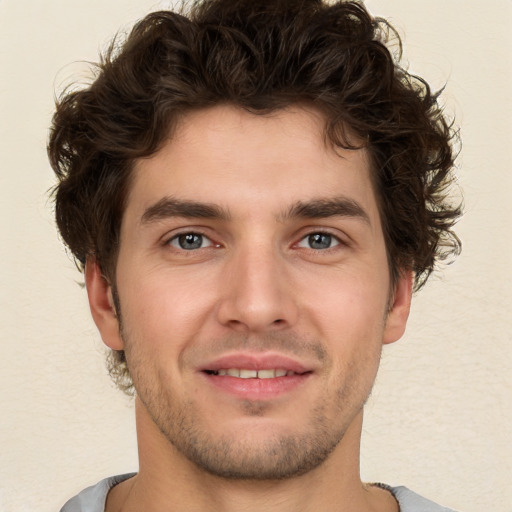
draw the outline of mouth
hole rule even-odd
[[[241,399],[254,401],[263,400],[270,400],[290,393],[307,382],[313,373],[313,370],[290,358],[278,355],[234,354],[230,356],[225,356],[201,369],[201,373],[209,384],[216,390]]]
[[[223,368],[218,370],[205,370],[205,373],[212,375],[223,376],[228,376],[243,379],[270,379],[298,375],[297,373],[291,370],[281,369],[263,369],[259,370],[239,368]]]

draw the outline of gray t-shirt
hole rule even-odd
[[[60,512],[104,512],[104,509],[107,495],[110,489],[119,483],[135,475],[135,472],[130,474],[120,475],[105,479],[95,485],[85,489],[66,503]],[[387,489],[394,495],[400,506],[400,512],[456,512],[451,509],[438,505],[433,502],[422,497],[403,486],[393,487],[381,484],[377,484],[382,488]]]

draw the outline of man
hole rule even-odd
[[[63,507],[63,512],[172,511],[375,511],[430,512],[446,510],[402,487],[362,483],[358,471],[363,409],[377,372],[382,345],[399,340],[405,329],[413,289],[420,289],[438,261],[459,250],[459,241],[450,229],[461,211],[445,199],[453,165],[452,132],[427,84],[398,67],[385,46],[390,29],[384,21],[373,19],[358,2],[213,0],[195,4],[186,15],[169,12],[152,13],[138,24],[119,50],[114,44],[102,61],[96,81],[87,89],[69,93],[58,102],[49,143],[50,159],[59,179],[55,197],[58,229],[84,272],[92,315],[106,345],[111,349],[110,372],[122,390],[134,392],[140,465],[138,474],[112,477],[82,492]]]

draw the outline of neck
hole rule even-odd
[[[243,480],[231,480],[209,474],[184,457],[164,436],[153,423],[143,405],[136,399],[137,432],[139,445],[139,474],[117,486],[109,493],[105,512],[129,512],[139,510],[164,512],[178,510],[208,510],[214,512],[259,512],[263,510],[270,512],[309,512],[321,510],[327,512],[343,512],[398,511],[397,504],[389,492],[362,484],[359,474],[359,448],[362,423],[362,412],[358,414],[345,433],[344,437],[328,458],[316,468],[300,476],[275,481]]]

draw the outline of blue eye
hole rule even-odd
[[[212,246],[214,244],[207,237],[201,234],[200,233],[189,233],[184,233],[176,236],[172,238],[169,242],[171,246],[184,250],[190,251]]]
[[[323,250],[331,248],[340,244],[339,240],[335,237],[327,233],[313,233],[303,238],[298,244],[299,247],[303,247],[316,250]]]

